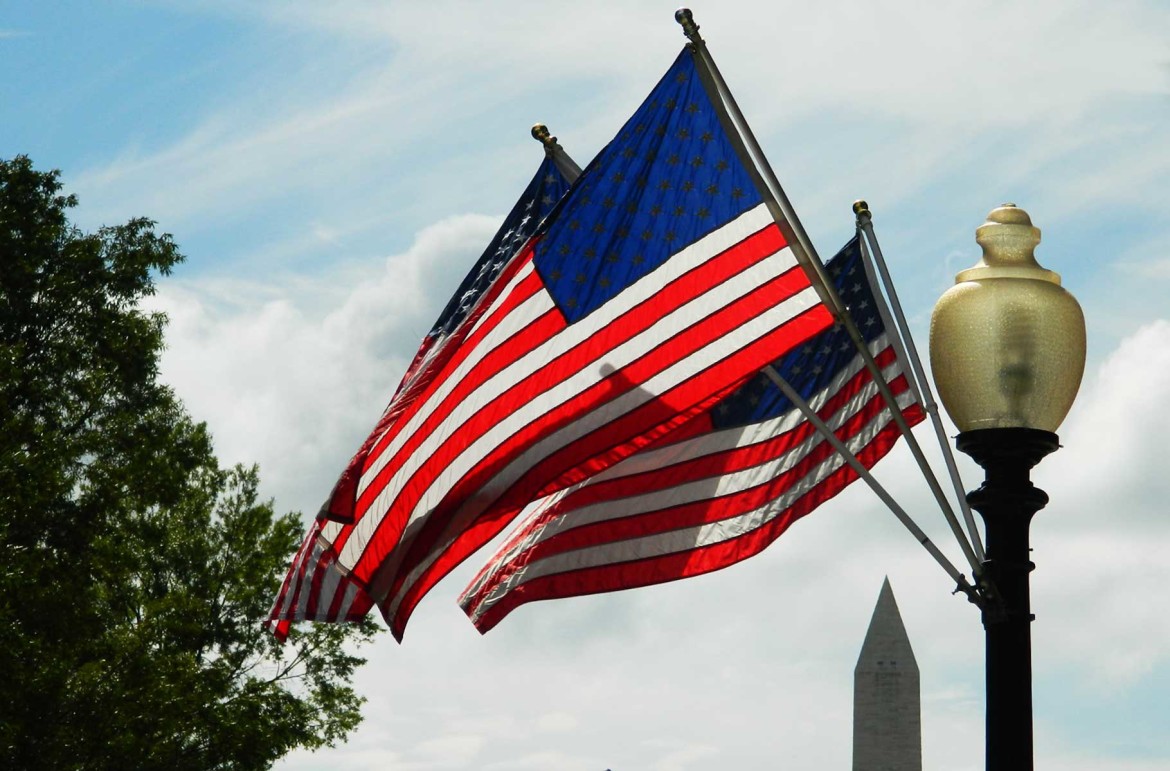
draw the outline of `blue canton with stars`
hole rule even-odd
[[[605,149],[588,166],[551,218],[543,239],[537,244],[535,263],[547,289],[570,324],[584,317],[669,259],[675,253],[759,204],[762,200],[751,175],[738,158],[697,73],[692,52],[685,48],[651,94]]]
[[[448,335],[458,327],[478,298],[492,283],[507,261],[537,229],[542,220],[552,211],[568,189],[570,184],[551,159],[546,157],[529,184],[482,255],[462,282],[429,334],[433,337]]]
[[[833,378],[859,354],[845,329],[837,325],[772,363],[779,374],[807,401],[815,394],[827,387]],[[841,297],[866,342],[871,342],[885,332],[862,262],[859,241],[855,235],[826,266]],[[711,414],[715,429],[744,426],[777,417],[793,409],[791,402],[762,371],[713,408]]]

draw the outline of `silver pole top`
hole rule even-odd
[[[872,214],[866,201],[862,199],[858,199],[852,203],[852,209],[859,225],[864,225],[872,219]]]
[[[694,20],[692,11],[688,8],[679,8],[674,15],[675,20],[682,26],[684,33],[689,40],[694,43],[702,42],[702,38],[699,34],[699,26]]]

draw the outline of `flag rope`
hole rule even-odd
[[[873,227],[871,210],[863,200],[854,204],[858,227],[866,235],[862,242],[862,261],[873,286],[883,288],[889,299],[889,310],[894,314],[895,346],[905,345],[905,350],[898,353],[910,366],[912,374],[909,382],[925,412],[929,415],[969,534],[975,557],[980,564],[974,570],[976,577],[981,575],[985,554],[983,544],[964,490],[951,446],[946,440],[946,436],[932,391],[915,344],[910,332],[895,288]],[[953,512],[944,508],[944,513],[961,544],[964,540]],[[875,296],[881,310],[886,310],[880,290]],[[880,284],[871,272],[875,266],[881,277]]]

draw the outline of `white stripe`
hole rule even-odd
[[[759,230],[751,214],[758,212],[765,218],[769,216],[764,208],[757,207],[720,231],[726,238],[715,239],[714,234],[687,248],[577,324],[571,325],[485,382],[457,406],[403,462],[360,519],[344,547],[339,561],[348,569],[353,569],[383,518],[413,473],[437,451],[443,442],[476,411],[544,363],[597,333],[621,314],[655,294],[672,279],[720,253]],[[707,314],[711,306],[721,307],[735,300],[729,293],[749,293],[769,278],[784,272],[796,262],[790,257],[786,260],[767,258],[663,318],[637,336],[605,354],[606,363],[618,369]],[[485,455],[531,420],[532,415],[544,414],[600,380],[603,374],[591,368],[584,368],[533,400],[525,410],[513,413],[491,429],[464,452],[428,486],[428,493],[437,483],[457,480]],[[413,523],[427,511],[433,496],[418,503],[407,522]],[[456,374],[443,385],[452,384],[462,379]],[[706,255],[696,247],[704,245],[712,251]],[[728,245],[723,242],[737,235]],[[396,440],[406,436],[406,430]]]
[[[719,497],[749,489],[770,478],[786,473],[825,440],[814,430],[804,441],[780,457],[766,460],[760,464],[710,478],[697,479],[646,493],[614,500],[600,501],[574,509],[572,517],[559,518],[558,525],[545,531],[545,537],[586,525]],[[827,423],[836,430],[879,393],[877,385],[870,382],[842,405]],[[738,428],[728,432],[742,435],[751,434],[754,438],[745,445],[766,441],[774,436],[757,430],[761,424],[745,428]],[[780,431],[789,431],[805,421],[799,411],[794,410],[786,416],[788,425]]]
[[[338,610],[338,613],[335,620],[340,622],[346,620],[350,612],[350,610],[358,594],[358,586],[352,582],[349,582],[346,587],[346,591]]]
[[[295,606],[292,610],[295,619],[303,619],[307,618],[306,612],[309,599],[313,592],[312,584],[314,579],[320,572],[320,561],[327,547],[315,538],[313,548],[304,561],[305,572],[298,582],[299,589]]]
[[[397,596],[390,598],[389,613],[396,613],[405,593],[471,522],[526,471],[541,460],[684,381],[781,326],[786,322],[819,302],[815,291],[809,287],[693,353],[657,374],[638,389],[628,392],[603,409],[595,410],[533,446],[497,474],[451,518],[440,541],[442,545],[411,571]],[[642,343],[632,360],[670,338],[674,332],[660,332],[656,325],[634,340]],[[486,455],[496,444],[480,449],[474,445],[443,473],[458,473],[456,480],[473,467],[481,456],[473,456],[464,462],[464,456],[477,449]],[[422,505],[436,506],[451,483],[437,489],[433,485],[416,510],[411,525],[422,519],[428,509],[421,509]],[[706,317],[685,306],[664,321],[681,321],[688,327],[698,318]],[[505,439],[527,424],[528,419],[503,425],[496,443]],[[559,388],[547,393],[555,395],[581,393],[582,385],[572,385],[567,392]],[[560,406],[558,402],[548,407],[533,405],[533,415]],[[744,277],[754,288],[767,279],[756,276]],[[776,265],[782,261],[769,258],[760,262],[758,266]],[[406,549],[399,550],[392,568],[396,570]],[[621,354],[622,345],[614,354]]]
[[[320,583],[320,589],[317,600],[317,608],[312,620],[323,621],[328,621],[328,612],[341,579],[343,575],[331,561],[323,569],[325,573]],[[302,605],[304,617],[308,618],[308,596]],[[313,584],[309,583],[309,593]]]
[[[844,458],[838,453],[833,453],[781,496],[756,509],[725,520],[639,538],[619,541],[554,555],[526,566],[492,589],[482,601],[470,609],[471,619],[476,620],[509,591],[531,580],[568,571],[602,566],[699,549],[740,537],[766,524],[789,508],[793,503],[823,481],[844,464]],[[868,445],[891,420],[889,412],[884,410],[867,424],[865,428],[850,438],[846,445],[854,454]],[[913,395],[908,390],[897,399],[903,410],[913,401]]]

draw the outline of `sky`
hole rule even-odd
[[[187,257],[151,302],[170,317],[161,375],[213,433],[222,462],[260,463],[263,489],[281,511],[314,512],[386,403],[422,338],[543,157],[528,128],[545,122],[582,167],[611,139],[685,43],[669,2],[381,2],[177,0],[37,3],[19,0],[0,4],[0,152],[56,169],[81,202],[74,221],[86,230],[144,215],[173,235]],[[1170,767],[1170,616],[1164,587],[1170,585],[1170,485],[1160,444],[1170,430],[1170,229],[1163,188],[1170,171],[1170,9],[1164,2],[1063,0],[870,3],[726,2],[692,4],[704,37],[812,240],[826,257],[853,234],[852,200],[866,198],[918,346],[925,356],[930,309],[957,272],[978,260],[974,231],[992,208],[1011,200],[1027,210],[1044,235],[1036,257],[1082,302],[1088,326],[1088,364],[1079,399],[1059,432],[1063,447],[1032,474],[1052,500],[1031,528],[1036,768],[1145,770]],[[977,612],[871,492],[857,484],[800,522],[761,555],[715,574],[652,588],[524,606],[482,638],[454,603],[479,561],[474,556],[421,603],[401,646],[382,634],[357,677],[366,722],[341,746],[285,757],[279,769],[655,769],[842,769],[850,764],[852,671],[883,577],[889,576],[921,670],[924,768],[952,771],[983,768],[982,631]],[[907,450],[901,446],[877,467],[876,476],[957,564],[961,557]],[[965,484],[977,487],[981,472],[960,457]]]

